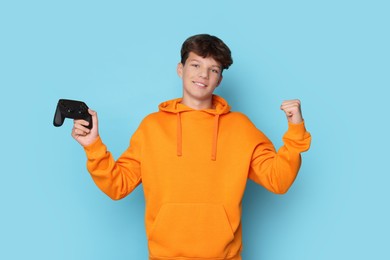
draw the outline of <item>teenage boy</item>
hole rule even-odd
[[[98,118],[96,112],[90,110],[93,120],[93,129],[86,129],[87,121],[75,120],[72,135],[84,148],[87,156],[87,167],[96,185],[111,198],[116,200],[125,197],[142,182],[146,204],[145,221],[149,252],[149,259],[162,260],[183,259],[241,259],[240,253],[242,248],[241,205],[247,179],[251,179],[272,192],[280,194],[285,193],[294,182],[301,164],[300,153],[309,149],[311,138],[304,125],[299,100],[290,100],[282,103],[281,108],[286,114],[289,128],[283,137],[284,145],[276,152],[270,140],[242,113],[231,112],[228,103],[222,98],[213,94],[222,81],[222,72],[232,64],[231,51],[218,37],[203,34],[190,37],[182,44],[181,61],[177,67],[177,73],[182,80],[183,97],[161,103],[158,111],[149,115],[143,120],[131,139],[129,147],[116,162],[103,143],[98,132]]]

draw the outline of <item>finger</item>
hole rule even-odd
[[[97,112],[91,109],[88,110],[89,113],[92,117],[92,129],[95,131],[99,131],[97,130],[98,128],[98,119]]]
[[[288,104],[286,105],[281,105],[281,109],[290,109],[299,108],[300,106],[296,104]]]
[[[90,124],[89,123],[87,120],[81,119],[76,119],[72,122],[75,124],[82,125],[86,126]]]
[[[281,106],[281,111],[282,109],[285,113],[287,117],[292,117],[292,116],[301,114],[300,105],[296,102],[290,102],[288,103],[286,105],[286,103]]]
[[[289,107],[284,106],[286,107],[281,107],[281,110],[285,111],[283,112],[299,113],[301,111],[300,108],[301,107],[295,106],[287,106]]]
[[[81,124],[74,124],[73,130],[74,129],[75,131],[75,129],[86,132],[86,133],[90,133],[90,129],[89,129],[85,126]]]
[[[299,112],[301,108],[300,109],[300,104],[298,103],[287,103],[289,104],[285,104],[281,105],[280,109],[286,111],[288,111]]]
[[[291,111],[284,111],[287,118],[290,118],[294,116],[294,113]]]
[[[283,101],[281,105],[281,108],[296,107],[300,107],[301,103],[299,100],[286,100],[288,101]]]
[[[80,136],[85,136],[89,134],[89,132],[84,131],[81,129],[73,128],[72,132],[72,136],[76,138]]]
[[[88,113],[93,116],[98,114],[97,113],[97,112],[91,109],[88,109]]]

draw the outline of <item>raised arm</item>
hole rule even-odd
[[[288,129],[283,138],[284,145],[276,152],[271,142],[265,137],[263,142],[259,143],[255,149],[252,158],[251,166],[249,174],[249,178],[273,192],[279,194],[286,193],[295,180],[301,165],[301,153],[306,151],[309,149],[311,141],[311,137],[310,133],[306,131],[301,111],[301,104],[299,100],[289,100],[283,102],[280,108],[285,112],[288,122]]]

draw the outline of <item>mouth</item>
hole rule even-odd
[[[194,84],[200,87],[207,87],[207,85],[200,82],[193,81]]]

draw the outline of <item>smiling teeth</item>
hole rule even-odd
[[[198,82],[193,82],[197,85],[203,87],[207,86],[206,85]]]

